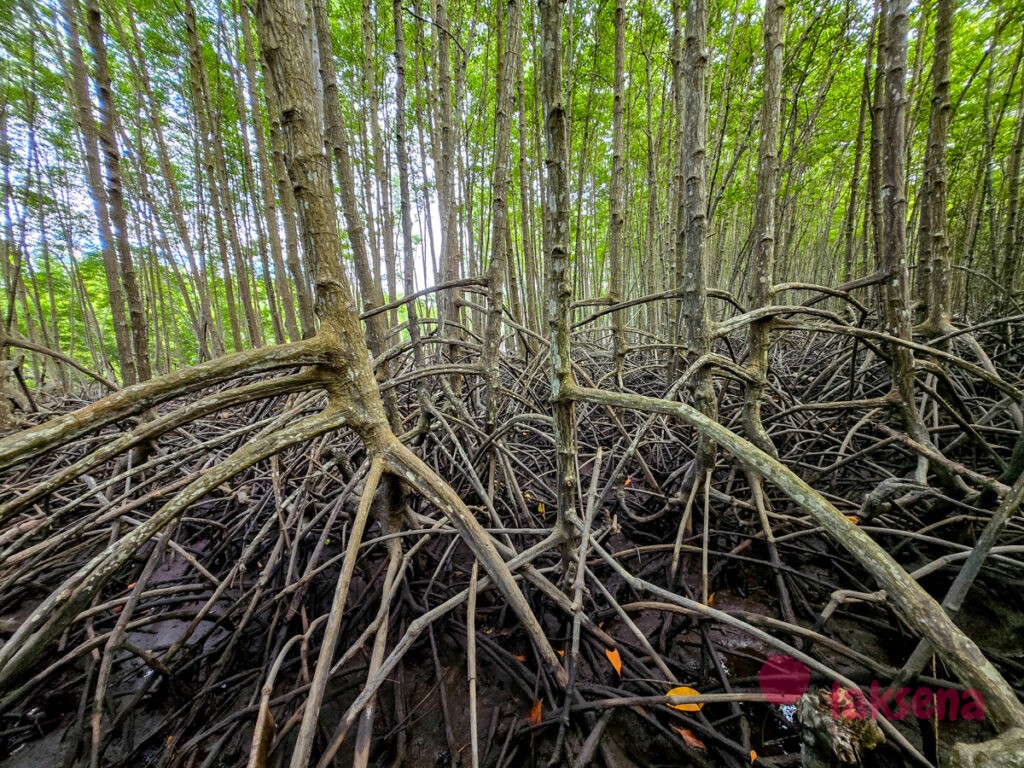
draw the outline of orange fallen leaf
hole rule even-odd
[[[677,732],[688,746],[697,749],[706,749],[706,745],[698,738],[695,735],[691,730],[675,726],[671,726],[673,730]]]
[[[860,521],[857,517],[851,515],[847,515],[846,518],[850,522],[855,525],[858,525]]]
[[[517,661],[525,663],[526,659],[525,655],[521,655],[517,654],[513,656]]]
[[[560,657],[564,657],[565,655],[565,651],[561,649],[559,649],[555,651],[559,656]]]
[[[709,606],[713,606],[714,605],[715,597],[716,593],[712,592],[708,597],[707,605]]]
[[[629,486],[631,483],[631,478],[629,477],[627,477],[624,482],[624,486]]]
[[[532,706],[528,718],[528,723],[532,725],[539,725],[542,721],[542,700],[538,698]]]
[[[689,687],[682,686],[674,688],[667,692],[666,696],[697,696],[701,695],[699,691]],[[693,703],[673,704],[667,704],[672,708],[686,712],[697,712],[704,706],[703,702],[691,702]]]
[[[622,665],[620,653],[617,649],[606,649],[606,655],[609,661],[621,679],[622,671]]]
[[[136,586],[137,582],[133,582],[129,584],[128,584],[126,588],[126,590],[130,590],[134,588]]]
[[[757,759],[757,755],[756,751],[752,749],[751,751],[750,749],[750,759],[752,765]]]

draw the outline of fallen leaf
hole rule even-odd
[[[627,477],[624,482],[624,486],[629,486],[631,483],[631,478],[629,477]]]
[[[706,745],[698,738],[695,735],[691,730],[675,726],[671,726],[673,730],[677,732],[688,746],[697,749],[706,749]]]
[[[561,649],[559,649],[555,652],[561,657],[564,657],[565,655],[565,651]]]
[[[714,605],[715,597],[716,593],[712,592],[708,597],[707,605],[709,606],[709,607]]]
[[[622,671],[622,664],[620,654],[617,649],[606,649],[606,655],[609,661],[621,679]]]
[[[538,504],[537,509],[538,513],[542,516],[542,519],[546,517],[546,509],[545,504],[542,502]]]
[[[526,659],[525,655],[519,655],[518,654],[514,655],[514,657],[517,661],[525,663]]]
[[[542,721],[542,700],[538,699],[533,705],[528,716],[528,723],[532,725],[539,725]]]
[[[855,525],[858,525],[860,521],[859,520],[858,518],[854,516],[849,515],[845,517],[850,522]]]
[[[757,755],[756,751],[752,749],[751,751],[750,749],[750,759],[752,765],[757,759]]]
[[[701,695],[698,690],[688,687],[683,686],[674,688],[667,692],[666,696],[697,696]],[[697,712],[704,706],[703,702],[691,702],[693,703],[673,704],[667,704],[672,708],[686,712]]]

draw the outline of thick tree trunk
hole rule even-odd
[[[276,193],[271,171],[271,160],[268,150],[264,122],[259,105],[256,77],[257,60],[253,47],[248,4],[242,1],[239,6],[247,89],[253,113],[253,129],[256,146],[256,155],[263,212],[273,267],[273,278],[276,294],[281,300],[285,329],[291,342],[301,339],[295,308],[295,298],[288,283],[277,212]]]

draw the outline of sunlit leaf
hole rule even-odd
[[[700,692],[690,687],[681,686],[674,688],[667,692],[666,696],[701,696]],[[704,706],[703,702],[691,702],[693,703],[673,704],[667,704],[671,707],[680,711],[689,712],[697,712]]]
[[[622,665],[620,653],[617,649],[606,649],[606,655],[609,661],[621,679],[622,671]]]
[[[688,746],[697,749],[706,749],[706,746],[691,730],[675,726],[671,726],[673,730],[677,732]]]
[[[528,723],[532,725],[539,725],[542,721],[542,700],[538,698],[533,705],[528,716]]]
[[[751,751],[750,749],[750,761],[752,765],[757,759],[757,755],[756,751],[752,749]]]

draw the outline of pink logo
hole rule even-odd
[[[866,692],[856,689],[847,689],[833,682],[829,698],[832,716],[837,720],[875,720],[880,718],[892,721],[900,721],[911,715],[919,719],[959,720],[984,720],[984,702],[981,693],[975,690],[939,689],[934,690],[924,687],[914,690],[904,687],[897,689],[882,686],[878,681],[872,681]],[[805,664],[787,655],[773,654],[764,663],[759,673],[760,687],[768,703],[778,706],[795,704],[809,690],[810,670]]]
[[[776,706],[795,704],[808,689],[810,680],[810,670],[805,664],[789,656],[777,654],[772,654],[764,663],[759,673],[759,683],[767,701]]]

